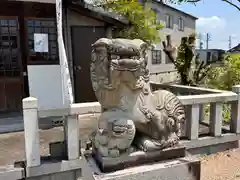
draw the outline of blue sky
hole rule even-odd
[[[199,18],[196,24],[197,32],[202,34],[203,40],[207,39],[206,38],[203,33],[210,33],[211,39],[209,44],[209,48],[217,48],[228,49],[228,42],[229,36],[232,36],[232,47],[233,47],[240,43],[240,11],[229,5],[225,3],[220,0],[202,0],[201,2],[196,4],[196,6],[192,4],[187,4],[177,5],[173,6],[184,11],[193,15]],[[207,43],[204,42],[204,48]]]

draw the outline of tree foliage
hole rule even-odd
[[[240,56],[235,56],[227,55],[224,59],[224,65],[220,67],[216,67],[211,69],[206,80],[206,85],[211,88],[213,88],[225,90],[231,90],[232,86],[239,84],[240,84]]]
[[[117,13],[127,18],[130,22],[130,26],[125,27],[119,31],[118,32],[115,36],[116,37],[134,39],[141,39],[149,44],[149,45],[153,43],[159,42],[160,40],[159,30],[164,26],[160,24],[160,23],[155,12],[149,7],[148,6],[144,6],[137,0],[100,0],[97,5],[100,6],[108,11]]]
[[[177,49],[173,47],[171,42],[171,38],[168,34],[167,38],[167,44],[164,40],[163,43],[164,51],[168,57],[174,65],[178,72],[180,76],[181,84],[184,85],[196,86],[200,84],[204,79],[207,75],[209,70],[210,70],[211,66],[210,62],[208,62],[200,61],[199,57],[200,56],[195,54],[195,42],[196,38],[195,34],[193,34],[188,37],[184,37],[181,39],[181,43],[179,47]]]
[[[224,59],[224,64],[221,66],[212,68],[209,72],[206,79],[205,84],[207,87],[212,88],[224,90],[230,90],[231,92],[232,86],[240,84],[240,55],[234,55],[236,56],[230,55],[226,55]],[[224,122],[229,122],[231,113],[231,106],[228,104],[223,104],[223,110],[222,114]],[[205,110],[206,113],[209,113],[209,107],[206,107]]]

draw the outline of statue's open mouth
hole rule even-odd
[[[130,59],[115,59],[111,60],[111,65],[115,70],[122,71],[135,71],[139,70],[141,66],[144,62],[144,59],[142,58],[138,59],[134,59],[128,58]]]

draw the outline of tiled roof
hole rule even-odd
[[[237,52],[240,53],[240,44],[238,44],[238,45],[228,50],[227,52],[235,52],[233,53]]]

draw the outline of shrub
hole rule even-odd
[[[216,89],[227,90],[231,90],[234,85],[240,84],[240,55],[235,55],[237,54],[231,55],[232,54],[227,54],[224,59],[224,65],[220,67],[218,67],[212,68],[208,74],[207,78],[205,83],[207,87]],[[230,119],[230,106],[227,104],[223,104],[223,118],[224,122],[228,122]],[[209,105],[205,107],[205,113],[208,114],[209,114]]]

